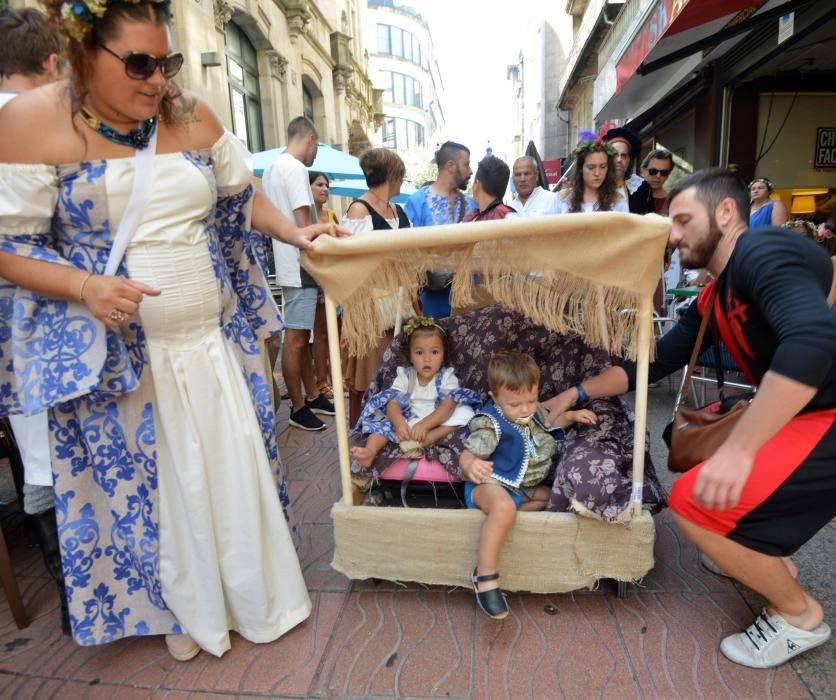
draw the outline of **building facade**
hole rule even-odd
[[[382,91],[375,89],[368,76],[364,34],[366,6],[362,0],[172,0],[174,44],[186,58],[177,80],[180,85],[201,95],[216,111],[228,129],[240,137],[252,152],[285,145],[287,124],[292,118],[303,114],[313,119],[322,141],[356,155],[376,142],[383,122]],[[9,6],[38,6],[33,0],[9,0]]]
[[[383,109],[385,113],[381,136],[381,145],[400,151],[434,149],[444,128],[443,85],[436,58],[428,22],[415,10],[391,0],[367,0],[367,48],[369,55],[369,72],[373,85],[383,91]]]
[[[574,146],[569,131],[568,112],[559,103],[558,79],[566,62],[572,39],[572,17],[558,4],[541,4],[536,13],[526,18],[525,44],[520,50],[515,63],[508,66],[506,76],[511,86],[513,131],[508,152],[510,161],[524,154],[529,143],[533,142],[543,160],[548,161],[565,158]]]

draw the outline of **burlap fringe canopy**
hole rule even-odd
[[[472,306],[478,284],[497,301],[553,331],[579,334],[591,345],[635,360],[637,351],[637,326],[639,300],[651,298],[660,278],[662,258],[670,227],[669,220],[655,215],[641,216],[606,212],[529,218],[366,233],[339,239],[323,236],[315,241],[313,250],[302,255],[302,264],[334,301],[343,307],[342,339],[350,355],[363,356],[386,330],[374,297],[404,289],[403,304],[408,304],[426,282],[426,270],[453,272],[452,301],[454,309]]]

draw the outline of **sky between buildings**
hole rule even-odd
[[[511,123],[511,85],[506,76],[508,66],[515,63],[527,35],[533,36],[534,16],[538,14],[538,5],[563,0],[513,0],[507,3],[496,0],[400,0],[419,11],[428,21],[445,87],[446,100],[444,106],[447,125],[445,137],[462,142],[471,149],[474,162],[481,158],[489,141],[496,155],[504,158],[514,128]]]

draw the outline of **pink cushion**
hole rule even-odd
[[[413,481],[456,483],[462,482],[457,478],[451,474],[437,461],[430,461],[422,457],[419,461],[418,467],[413,477]],[[410,460],[404,458],[395,461],[381,473],[380,478],[390,480],[403,480]]]

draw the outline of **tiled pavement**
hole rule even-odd
[[[257,646],[235,636],[232,650],[220,660],[203,653],[185,665],[170,659],[160,638],[134,638],[98,648],[81,648],[60,633],[57,595],[36,551],[24,545],[19,516],[6,507],[3,523],[31,623],[25,630],[16,629],[4,600],[0,600],[0,698],[100,698],[364,697],[535,698],[775,698],[780,700],[836,697],[836,644],[831,643],[777,670],[755,671],[732,665],[716,651],[719,637],[752,622],[751,594],[700,570],[695,550],[678,536],[666,513],[657,518],[656,568],[621,601],[605,581],[598,590],[559,595],[511,594],[512,615],[501,623],[492,622],[477,611],[469,591],[360,581],[352,583],[329,567],[333,546],[329,509],[340,490],[333,428],[319,435],[284,429],[279,438],[302,538],[299,554],[314,605],[311,619],[276,642]],[[797,557],[804,582],[826,603],[831,616],[836,608],[832,583],[835,527],[826,527]],[[656,432],[668,411],[670,395],[658,388],[651,395],[651,430]],[[279,424],[286,425],[286,411],[281,411]]]

